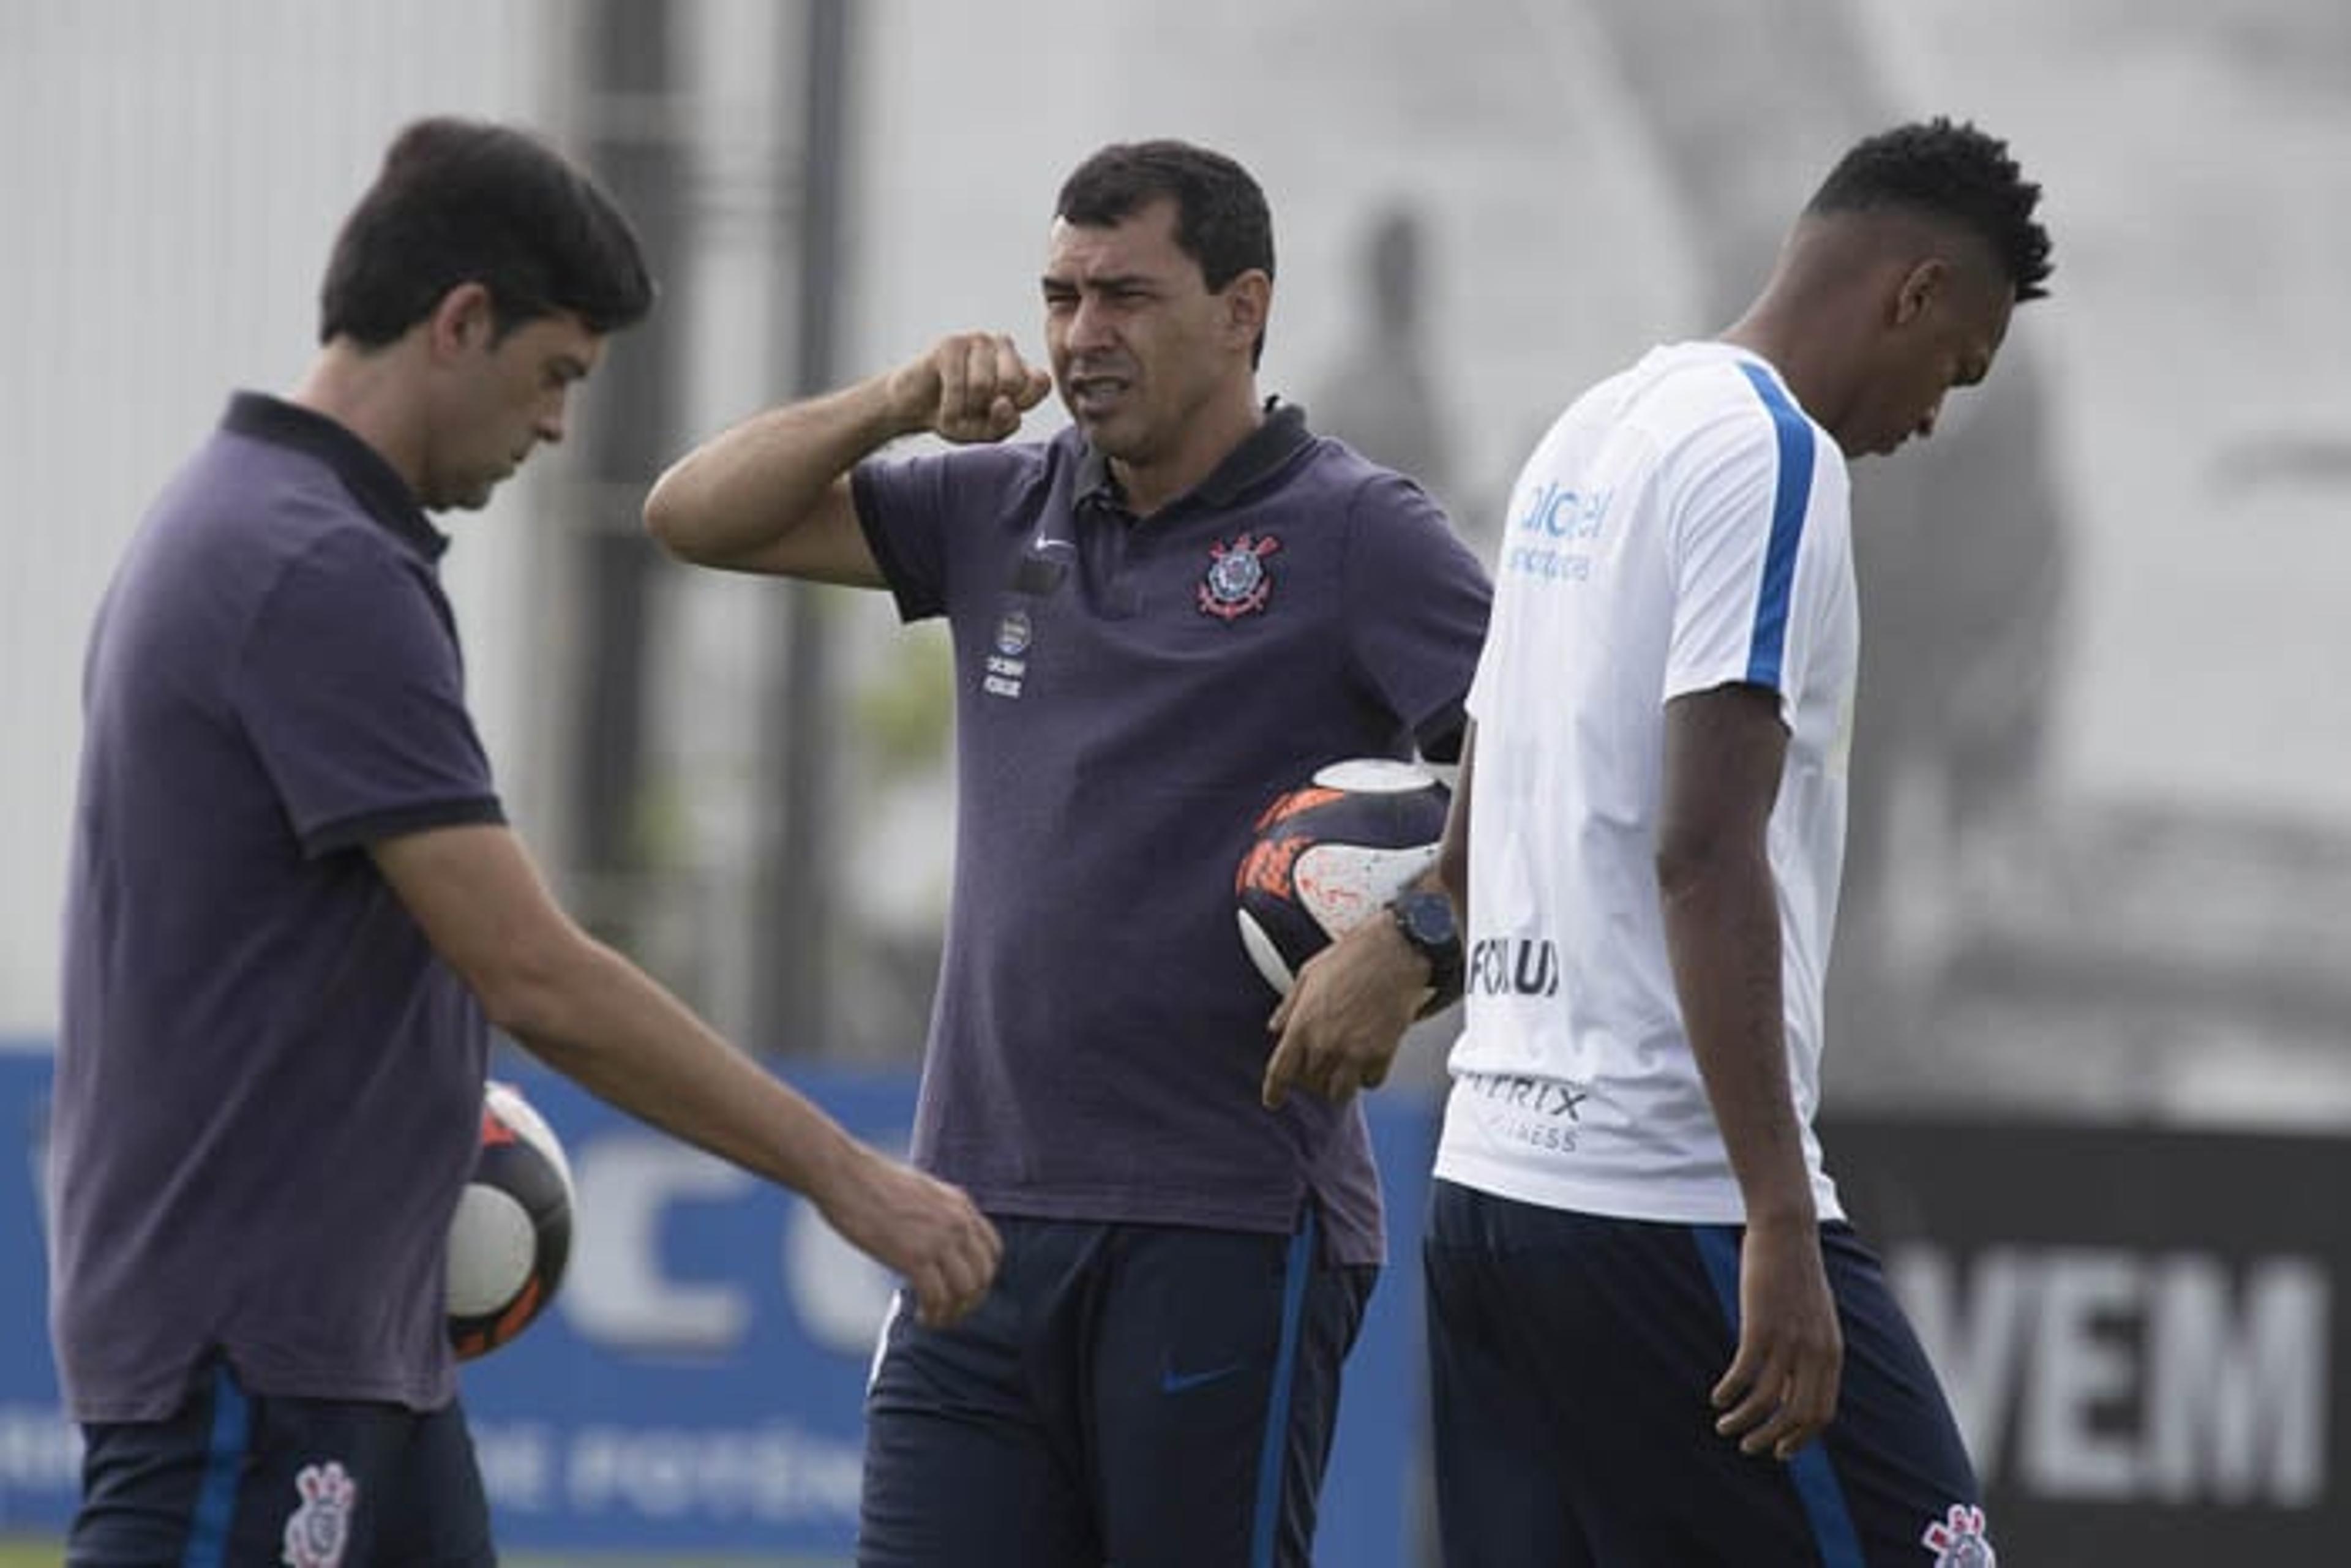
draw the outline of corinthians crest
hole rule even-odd
[[[1985,1533],[1985,1512],[1979,1507],[1954,1503],[1948,1508],[1944,1519],[1930,1523],[1921,1538],[1921,1545],[1937,1552],[1936,1568],[1996,1568],[1996,1555]]]
[[[1217,543],[1210,547],[1211,561],[1197,588],[1197,605],[1202,612],[1229,623],[1247,614],[1262,612],[1269,600],[1273,580],[1263,560],[1281,549],[1280,539],[1272,535],[1258,536],[1245,530],[1228,544]]]
[[[340,1568],[344,1560],[359,1486],[338,1460],[303,1467],[295,1479],[301,1502],[287,1519],[284,1531],[281,1562],[287,1568]]]

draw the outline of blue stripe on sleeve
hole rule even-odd
[[[1255,1516],[1249,1561],[1251,1568],[1270,1568],[1277,1562],[1285,1457],[1291,1417],[1291,1396],[1307,1284],[1311,1274],[1316,1248],[1317,1225],[1313,1210],[1310,1207],[1288,1250],[1282,1316],[1277,1358],[1269,1396],[1267,1427],[1261,1451]]]
[[[1815,1438],[1787,1463],[1788,1471],[1820,1550],[1822,1568],[1867,1568],[1849,1508],[1822,1438]],[[1740,1230],[1730,1226],[1693,1226],[1695,1242],[1735,1340],[1740,1326]]]
[[[1813,434],[1810,423],[1789,401],[1775,381],[1760,366],[1743,361],[1740,367],[1769,411],[1775,428],[1778,465],[1771,523],[1757,608],[1746,680],[1751,684],[1781,690],[1783,653],[1796,559],[1808,505],[1813,463]]]

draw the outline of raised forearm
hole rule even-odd
[[[699,564],[752,570],[802,531],[814,531],[847,509],[846,475],[857,462],[891,440],[923,427],[923,420],[893,396],[893,375],[874,376],[837,392],[766,411],[704,443],[664,472],[648,496],[643,513],[647,528],[672,554]]]

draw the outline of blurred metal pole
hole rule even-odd
[[[677,406],[676,301],[674,291],[645,323],[617,339],[601,372],[584,390],[580,411],[588,516],[580,545],[585,607],[572,778],[576,790],[569,861],[579,879],[582,921],[600,935],[628,946],[640,916],[642,856],[636,821],[643,773],[649,573],[655,559],[640,525],[643,489],[669,453]],[[589,16],[583,135],[586,162],[635,226],[655,279],[673,291],[681,259],[687,156],[680,118],[674,110],[673,6],[668,0],[594,0]]]
[[[822,587],[793,582],[784,594],[778,698],[768,710],[763,775],[781,791],[779,831],[758,894],[756,931],[768,949],[758,966],[753,1039],[763,1051],[815,1053],[833,1049],[840,1039],[832,970],[843,921],[834,789],[840,759]],[[836,319],[841,284],[851,21],[849,0],[809,0],[804,36],[787,42],[786,81],[797,63],[804,92],[796,203],[797,295],[789,321],[793,396],[809,396],[831,388],[836,372]]]

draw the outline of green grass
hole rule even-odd
[[[62,1543],[35,1542],[18,1539],[0,1542],[0,1568],[57,1568],[62,1560]]]

